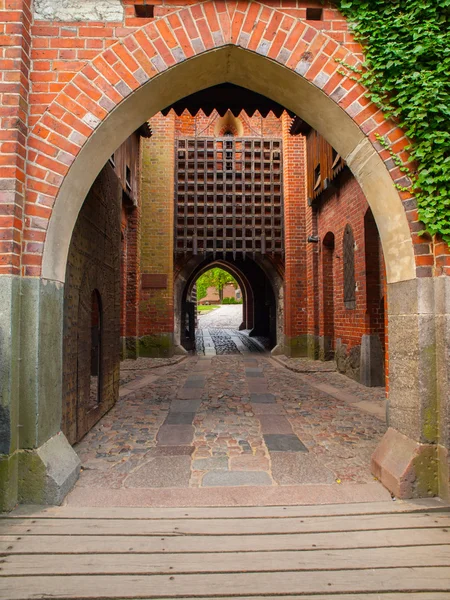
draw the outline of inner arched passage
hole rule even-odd
[[[188,317],[192,310],[192,290],[198,278],[212,268],[218,267],[229,273],[238,283],[243,294],[242,315],[242,322],[237,329],[245,331],[248,336],[260,339],[261,350],[264,344],[268,351],[281,342],[282,328],[282,307],[279,300],[282,289],[282,278],[275,270],[271,270],[266,259],[239,258],[227,257],[218,260],[211,256],[205,258],[195,257],[186,263],[179,272],[175,282],[175,328],[177,340],[185,349],[190,350],[195,348],[195,319]]]

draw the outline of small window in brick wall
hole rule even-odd
[[[343,275],[344,279],[343,283],[344,291],[344,304],[347,309],[354,309],[356,306],[356,291],[355,268],[355,248],[353,232],[351,226],[347,225],[344,232],[343,243]]]
[[[323,9],[321,8],[307,8],[306,11],[306,19],[308,20],[321,21],[323,18]]]
[[[141,18],[153,18],[154,16],[154,6],[152,5],[148,5],[144,3],[145,4],[138,4],[134,5],[136,17]]]

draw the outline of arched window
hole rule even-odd
[[[353,232],[351,226],[347,225],[344,232],[343,243],[343,271],[344,303],[346,308],[353,309],[356,307],[356,292],[355,269],[355,258],[354,256],[355,248]]]
[[[93,407],[101,403],[102,355],[102,310],[100,293],[96,289],[92,291],[91,300],[91,354],[90,377],[90,406]]]

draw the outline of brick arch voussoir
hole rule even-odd
[[[29,140],[26,213],[39,217],[48,223],[53,206],[64,178],[84,145],[108,115],[138,89],[159,74],[173,66],[205,52],[228,45],[234,45],[264,56],[299,74],[320,89],[342,108],[372,141],[395,181],[404,183],[404,176],[391,162],[391,156],[376,140],[376,134],[382,135],[402,149],[407,145],[403,132],[384,117],[379,109],[365,97],[367,91],[352,75],[343,77],[341,63],[359,66],[358,58],[347,49],[310,24],[258,3],[228,3],[212,0],[184,8],[151,22],[111,46],[88,63],[61,91],[31,131]]]

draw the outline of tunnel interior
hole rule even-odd
[[[182,326],[181,337],[181,344],[187,350],[196,350],[196,331],[198,327],[198,320],[195,313],[197,304],[196,289],[196,282],[200,276],[211,268],[218,267],[229,273],[238,282],[242,295],[242,321],[239,325],[238,329],[250,337],[256,338],[267,351],[271,350],[277,343],[277,316],[276,295],[274,291],[274,283],[260,265],[253,258],[235,258],[225,255],[224,259],[215,259],[211,256],[206,258],[195,268],[184,287],[181,305],[181,322]]]

